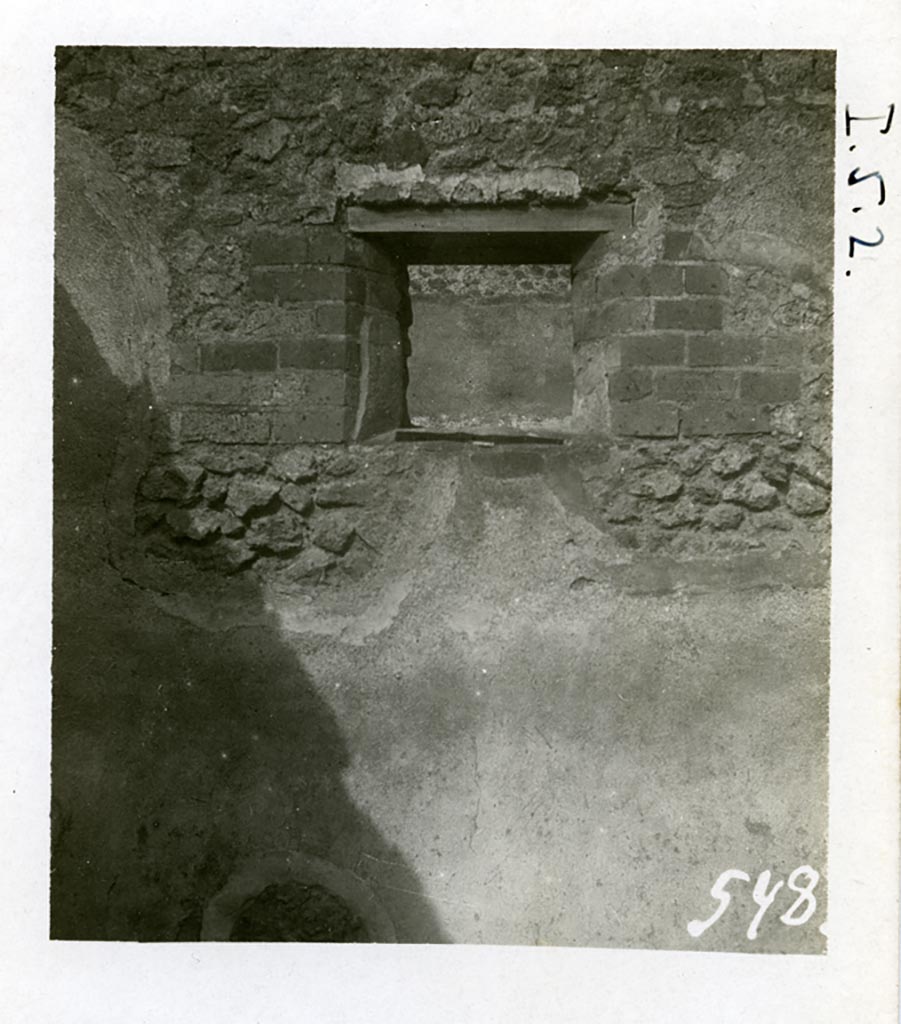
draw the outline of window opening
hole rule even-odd
[[[567,264],[433,264],[408,266],[412,323],[409,329],[407,408],[413,428],[456,435],[564,430],[573,408],[573,336],[571,302],[571,267]]]

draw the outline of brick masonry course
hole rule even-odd
[[[173,377],[167,390],[166,399],[174,405],[245,406],[243,407],[343,404],[346,384],[345,374],[339,370],[316,370],[246,375],[242,373],[216,373],[184,374]]]
[[[613,427],[615,433],[636,437],[675,437],[679,431],[679,409],[675,403],[666,403],[648,399],[639,401],[614,405],[612,409]]]
[[[366,284],[361,272],[345,270],[341,268],[313,268],[305,266],[296,269],[270,268],[253,268],[250,273],[248,290],[251,298],[259,300],[286,303],[327,301],[341,301],[361,303],[365,301]]]
[[[770,420],[766,411],[757,406],[711,401],[700,401],[685,408],[682,414],[682,432],[686,437],[743,434],[760,434],[768,432],[770,428]]]
[[[356,374],[360,368],[360,357],[359,346],[355,338],[349,337],[289,338],[279,344],[279,362],[281,367],[286,368],[317,370],[342,370]]]
[[[265,372],[275,370],[278,364],[278,347],[272,342],[222,342],[215,344],[208,344],[201,347],[200,361],[201,369],[205,371],[228,371],[233,370],[249,372]]]

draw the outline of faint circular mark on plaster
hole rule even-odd
[[[392,943],[397,941],[393,923],[369,886],[348,870],[307,854],[293,851],[272,854],[247,862],[231,876],[226,884],[211,900],[204,911],[201,934],[201,941],[231,941],[234,929],[244,911],[268,890],[278,887],[284,891],[292,886],[323,890],[360,920],[369,942]]]

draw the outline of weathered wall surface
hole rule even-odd
[[[323,858],[376,892],[403,941],[543,942],[697,948],[684,923],[707,912],[709,887],[726,866],[786,875],[801,862],[824,868],[831,247],[832,57],[824,54],[334,51],[61,49],[57,361],[57,577],[55,583],[53,932],[61,938],[198,939],[207,902],[242,865],[285,849]],[[564,444],[347,443],[398,425],[409,314],[406,268],[344,230],[345,207],[572,206],[589,199],[635,205],[634,231],[596,242],[573,269],[573,418]],[[819,951],[823,903],[807,929],[778,925],[779,904],[756,944],[743,938],[752,908],[744,893],[703,948]],[[107,528],[112,511],[122,543],[111,553]]]
[[[710,544],[751,520],[753,537],[788,528],[808,534],[828,505],[831,320],[831,211],[832,55],[825,53],[494,51],[332,51],[62,48],[59,57],[59,111],[105,145],[143,213],[159,232],[170,274],[173,433],[184,441],[273,445],[334,440],[388,429],[403,417],[403,283],[372,248],[349,248],[339,229],[347,203],[419,207],[577,204],[591,198],[635,203],[635,230],[625,238],[603,238],[577,269],[572,293],[577,433],[630,437],[614,518],[665,544],[673,531],[706,534]],[[744,463],[719,490],[713,462],[720,446],[707,436],[739,445]],[[658,463],[680,478],[661,490]]]
[[[169,381],[169,276],[152,223],[141,217],[104,148],[86,133],[61,123],[56,138],[55,322],[62,339],[55,348],[54,385],[55,437],[54,470],[57,504],[66,503],[71,514],[75,507],[101,500],[106,513],[100,525],[88,514],[85,527],[110,531],[107,541],[113,549],[133,543],[134,491],[155,449],[154,432],[168,421],[158,402]]]

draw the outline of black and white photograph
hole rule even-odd
[[[819,51],[605,51],[62,47],[57,52],[52,936],[71,939],[483,943],[820,953],[825,948],[831,362],[834,53]]]
[[[553,1017],[541,1001],[501,1011],[502,993],[546,977],[575,1003],[589,962],[592,990],[670,973],[717,972],[721,988],[775,1002],[776,983],[806,994],[830,985],[870,919],[879,950],[877,1024],[896,1015],[897,889],[897,733],[897,523],[897,356],[863,359],[873,327],[848,331],[859,309],[900,304],[878,283],[897,262],[899,97],[883,85],[867,90],[842,67],[843,41],[821,30],[793,43],[632,45],[560,42],[476,45],[451,32],[429,45],[304,36],[219,42],[200,35],[59,33],[46,51],[44,345],[47,379],[7,375],[9,390],[41,395],[46,441],[46,638],[27,687],[42,692],[46,742],[41,793],[13,774],[10,833],[27,805],[42,831],[34,865],[47,901],[31,932],[59,963],[128,964],[142,974],[187,961],[250,989],[260,969],[293,1002],[298,977],[311,976],[310,1020],[424,1019],[425,969],[452,991],[454,970],[499,971],[491,1009],[473,994],[435,1020],[594,1021],[588,1009]],[[757,1020],[675,997],[620,1020]],[[766,1020],[848,1020],[841,1000]],[[206,1016],[186,987],[179,1008],[199,1020],[288,1021],[286,1015]],[[371,1019],[349,1009],[356,985],[362,1008],[377,976],[386,986]]]

